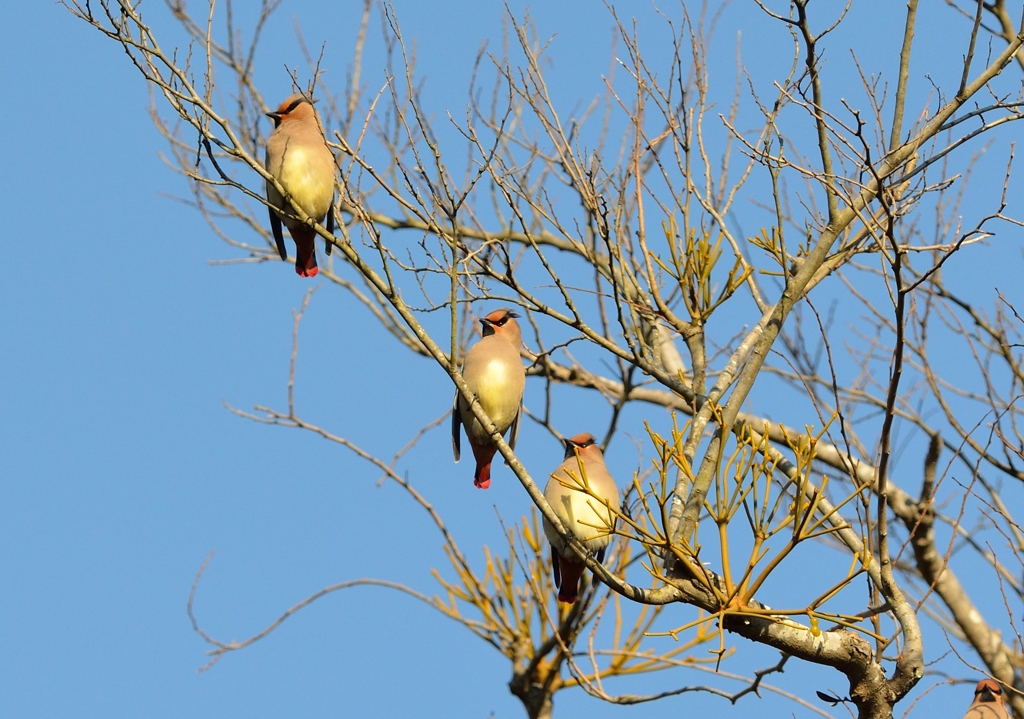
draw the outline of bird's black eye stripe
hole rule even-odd
[[[504,326],[509,320],[519,316],[515,313],[508,310],[501,319],[493,323],[498,326]]]
[[[305,98],[301,98],[292,102],[285,111],[279,114],[287,114],[295,110],[300,103],[306,102]]]

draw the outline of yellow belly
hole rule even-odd
[[[614,517],[609,509],[597,499],[582,492],[572,491],[551,506],[563,524],[572,531],[579,541],[592,551],[608,546],[611,539],[610,532],[614,526]]]
[[[503,362],[493,361],[487,365],[483,380],[479,385],[478,398],[484,410],[496,425],[503,428],[510,426],[519,408],[520,400],[516,384]]]
[[[329,209],[334,190],[333,172],[323,172],[321,158],[301,148],[293,147],[286,151],[278,180],[306,214],[320,221]]]
[[[520,408],[525,380],[524,372],[516,350],[504,340],[490,336],[474,346],[467,355],[463,371],[467,381],[488,416],[503,433],[509,429]],[[469,409],[468,403],[460,399],[459,406],[466,432],[471,439],[481,440],[488,435]]]

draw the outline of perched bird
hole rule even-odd
[[[267,142],[265,168],[287,192],[295,203],[310,217],[320,223],[326,215],[326,229],[333,234],[334,226],[332,209],[335,183],[335,166],[333,154],[326,143],[311,101],[300,94],[294,94],[282,103],[276,112],[267,113],[274,121],[275,127]],[[303,277],[314,277],[318,271],[314,243],[316,234],[311,226],[291,217],[290,206],[272,184],[267,182],[267,191],[271,227],[281,259],[288,259],[282,231],[282,221],[288,229],[296,245],[296,273]],[[331,245],[328,241],[326,251],[330,255]]]
[[[590,551],[595,553],[598,562],[603,562],[605,550],[610,542],[616,519],[613,509],[619,506],[619,493],[614,480],[608,472],[601,450],[592,435],[584,433],[565,440],[566,453],[563,463],[553,472],[544,492],[547,501],[565,528]],[[578,596],[579,580],[586,566],[545,518],[544,530],[552,549],[552,560],[555,583],[559,589],[558,601],[573,605]]]
[[[963,719],[1009,719],[1009,714],[1005,705],[1002,689],[993,679],[984,679],[979,682],[975,690],[973,701]]]
[[[502,434],[511,429],[507,443],[514,449],[517,437],[525,382],[525,371],[520,358],[521,330],[515,319],[517,315],[509,309],[497,309],[481,319],[483,338],[467,351],[462,370],[463,378],[477,398],[484,411]],[[496,445],[470,409],[469,404],[457,390],[452,413],[452,438],[455,462],[459,461],[461,453],[460,438],[460,425],[465,427],[467,437],[476,461],[474,483],[477,488],[488,489],[490,482],[491,462],[497,450]]]

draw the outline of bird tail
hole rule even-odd
[[[476,468],[474,476],[474,485],[478,488],[483,489],[487,489],[490,485],[492,461],[497,449],[495,445],[488,442],[485,444],[477,444],[471,439],[470,441],[476,461]]]
[[[574,562],[563,557],[558,557],[558,561],[560,569],[559,573],[561,581],[559,586],[558,601],[568,604],[574,604],[578,597],[580,579],[585,568],[585,564]]]
[[[488,489],[490,484],[491,457],[482,462],[478,462],[474,477],[474,485],[480,489]]]
[[[297,274],[302,277],[307,277],[311,278],[316,276],[318,272],[314,241],[315,233],[309,231],[307,232],[292,232],[296,242],[296,260],[295,269]],[[305,231],[309,228],[301,228]]]

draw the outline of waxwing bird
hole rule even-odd
[[[326,143],[312,102],[301,94],[294,94],[282,103],[276,111],[266,114],[274,120],[275,127],[267,142],[265,168],[287,192],[295,203],[310,217],[322,223],[326,214],[326,229],[333,234],[334,225],[332,208],[335,184],[335,166],[333,154]],[[311,226],[291,216],[290,206],[269,181],[266,187],[271,226],[281,260],[288,259],[282,232],[282,221],[288,229],[296,245],[296,273],[303,277],[314,277],[318,271],[314,243],[316,233]],[[327,242],[326,251],[330,255],[331,244]]]
[[[963,719],[1009,719],[1009,714],[1004,702],[1003,692],[999,684],[991,679],[984,679],[977,684],[973,701]]]
[[[565,440],[566,451],[563,463],[553,472],[544,492],[547,501],[565,528],[590,551],[595,553],[598,562],[603,562],[605,550],[610,542],[616,519],[614,510],[620,503],[618,489],[606,466],[601,449],[592,435],[584,433]],[[559,588],[558,601],[573,605],[578,597],[579,583],[585,566],[545,517],[543,527],[552,549],[552,561],[555,584]]]
[[[520,359],[521,329],[515,319],[517,315],[509,309],[497,309],[481,319],[483,338],[467,351],[462,370],[463,378],[477,398],[484,411],[502,434],[510,430],[508,443],[514,450],[518,432],[525,382],[525,370]],[[474,485],[485,490],[489,487],[492,460],[498,447],[470,409],[469,403],[457,391],[452,412],[452,438],[455,462],[460,460],[460,426],[464,427],[476,461]]]

